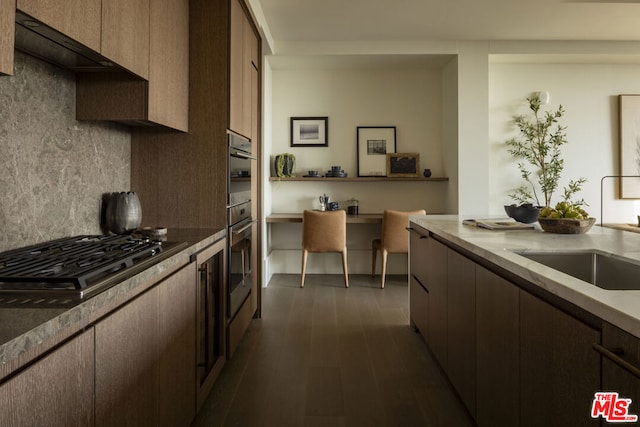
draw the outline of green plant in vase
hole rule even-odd
[[[518,168],[525,183],[508,195],[522,206],[538,207],[540,217],[586,219],[590,216],[582,207],[586,205],[584,199],[575,199],[586,179],[582,177],[576,180],[571,180],[568,185],[564,188],[562,200],[553,207],[551,198],[558,189],[559,183],[564,167],[564,161],[562,157],[560,148],[567,143],[566,128],[559,123],[565,112],[561,104],[556,111],[541,111],[541,101],[537,94],[526,99],[532,114],[528,116],[521,115],[515,117],[514,121],[520,132],[520,138],[512,138],[506,142],[508,152],[518,160]]]
[[[289,153],[283,153],[275,156],[275,172],[278,177],[292,177],[295,166],[296,159],[294,154]]]

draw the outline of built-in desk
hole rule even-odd
[[[266,223],[301,223],[303,215],[302,213],[272,213],[266,217]],[[349,223],[373,224],[382,222],[383,214],[381,213],[374,214],[347,215],[346,222]]]

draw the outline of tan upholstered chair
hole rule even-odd
[[[301,287],[304,287],[307,258],[309,252],[338,252],[342,254],[342,261],[345,287],[348,287],[347,253],[346,242],[346,214],[344,210],[322,212],[305,210],[303,213],[302,258],[302,268]]]
[[[372,278],[375,274],[377,252],[380,251],[382,256],[381,279],[381,288],[384,288],[386,271],[387,255],[390,253],[408,253],[409,238],[406,229],[408,225],[408,217],[411,215],[426,215],[425,210],[410,211],[408,212],[389,210],[385,210],[382,223],[382,234],[381,239],[375,239],[372,243]]]

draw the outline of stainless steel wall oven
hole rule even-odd
[[[228,179],[228,201],[227,210],[228,232],[228,293],[227,314],[229,318],[233,318],[251,292],[252,278],[252,232],[256,221],[252,216],[252,210],[251,189],[253,164],[256,160],[252,153],[251,141],[234,134],[229,134]]]

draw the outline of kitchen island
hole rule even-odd
[[[420,333],[472,416],[480,426],[511,425],[599,425],[604,410],[592,417],[592,405],[597,391],[612,391],[637,403],[640,396],[640,290],[605,290],[519,255],[528,252],[604,251],[640,262],[640,235],[596,226],[584,235],[564,235],[547,233],[538,228],[526,230],[493,231],[463,224],[460,216],[421,216],[410,218],[410,322]],[[628,414],[638,414],[638,407],[635,403]]]

